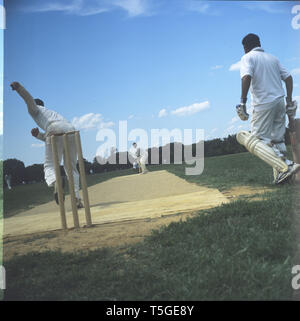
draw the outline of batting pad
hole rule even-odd
[[[273,149],[255,136],[250,133],[246,131],[242,131],[237,134],[237,140],[241,145],[245,146],[248,151],[258,157],[276,170],[280,172],[284,172],[288,171],[288,166],[281,158],[277,156]]]

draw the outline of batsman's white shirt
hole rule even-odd
[[[270,54],[266,53],[261,47],[256,47],[242,57],[241,61],[240,74],[242,79],[246,75],[250,75],[252,79],[250,87],[251,101],[253,106],[256,107],[274,102],[277,99],[284,96],[285,94],[282,84],[282,80],[284,80],[291,75],[287,70],[282,67],[278,59]]]

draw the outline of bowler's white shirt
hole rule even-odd
[[[278,59],[270,54],[266,53],[261,47],[256,47],[242,57],[241,61],[240,74],[242,79],[246,75],[250,75],[252,79],[250,87],[251,101],[253,106],[257,106],[273,102],[280,97],[284,97],[285,93],[282,84],[282,80],[284,80],[291,75],[287,70],[282,67]]]
[[[51,123],[58,121],[63,121],[67,122],[67,120],[62,116],[56,112],[48,109],[42,106],[37,105],[37,108],[38,112],[34,115],[32,115],[33,119],[34,119],[38,126],[46,131]]]
[[[30,94],[21,84],[17,91],[25,101],[28,107],[28,110],[30,114],[36,123],[39,127],[47,132],[48,126],[54,122],[61,121],[67,122],[67,120],[62,116],[56,112],[52,110],[45,108],[46,107],[36,105],[35,101],[34,100]]]

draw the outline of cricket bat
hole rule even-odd
[[[295,119],[294,116],[288,116],[289,122],[289,131],[291,146],[292,150],[293,160],[296,163],[300,164],[300,119]],[[298,172],[295,176],[295,182],[300,183],[300,172]]]

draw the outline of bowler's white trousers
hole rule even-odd
[[[52,186],[56,180],[53,158],[51,142],[50,136],[54,134],[66,133],[67,132],[74,131],[75,129],[70,123],[63,121],[54,122],[48,126],[46,134],[45,147],[45,160],[44,167],[45,179],[48,186]],[[72,169],[74,180],[74,186],[76,197],[79,198],[79,174],[77,168],[77,152],[75,142],[75,138],[73,134],[68,136],[69,141],[70,159],[71,159]],[[57,142],[58,157],[60,164],[64,156],[64,151],[63,136],[56,136]],[[64,166],[66,174],[67,173],[64,159]]]

